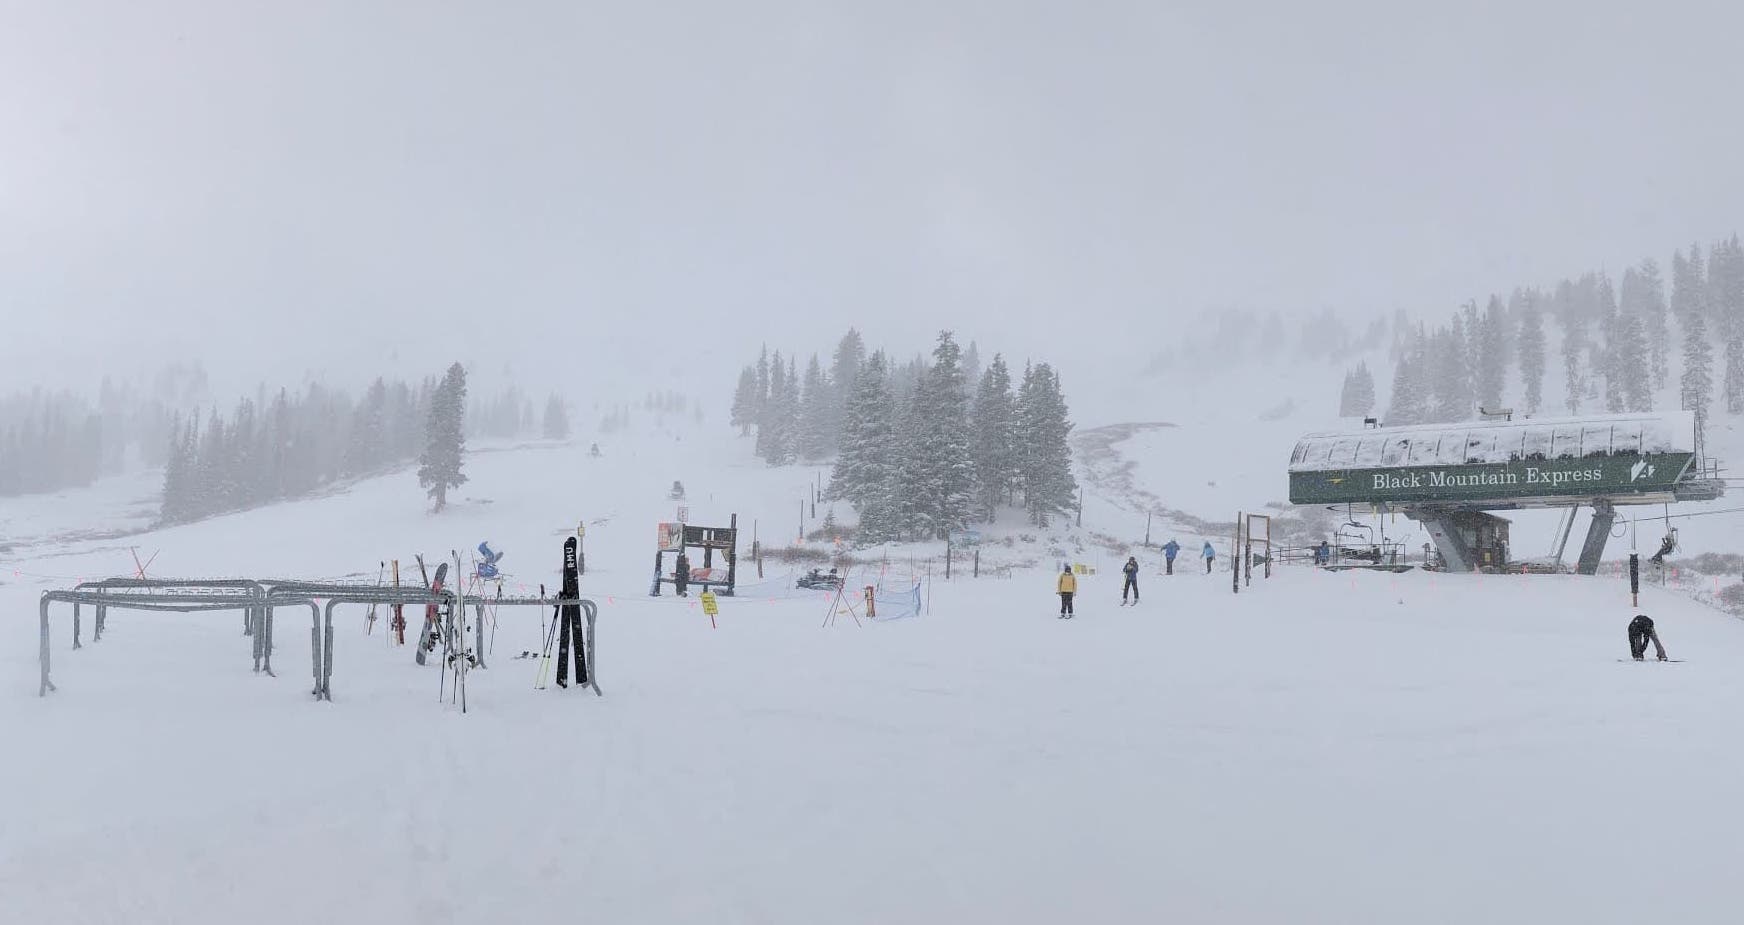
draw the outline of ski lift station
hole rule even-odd
[[[1703,458],[1693,413],[1679,412],[1511,420],[1364,429],[1356,432],[1307,435],[1295,445],[1289,468],[1291,503],[1335,507],[1365,505],[1378,512],[1398,512],[1425,525],[1449,571],[1507,568],[1507,521],[1489,512],[1538,508],[1569,508],[1555,554],[1559,560],[1578,507],[1589,506],[1594,514],[1575,570],[1582,575],[1596,573],[1619,506],[1714,500],[1725,493],[1717,462]]]

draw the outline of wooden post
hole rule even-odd
[[[950,581],[952,570],[952,555],[953,549],[949,537],[947,536],[945,575],[946,579]]]
[[[1143,544],[1144,548],[1150,548],[1151,544],[1151,535],[1152,513],[1147,511],[1145,536]]]
[[[978,548],[974,550],[973,558],[972,577],[974,578],[978,578],[979,566],[979,550]]]
[[[1076,519],[1076,526],[1081,527],[1082,525],[1083,500],[1084,496],[1084,490],[1081,486],[1078,501]]]

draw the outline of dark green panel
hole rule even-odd
[[[1637,457],[1627,456],[1461,465],[1434,465],[1290,473],[1290,501],[1299,504],[1334,503],[1511,500],[1547,497],[1613,495],[1667,492],[1690,465],[1693,453],[1674,453]]]

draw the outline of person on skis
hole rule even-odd
[[[1628,633],[1631,655],[1634,660],[1643,660],[1647,646],[1650,640],[1656,650],[1656,658],[1661,661],[1667,660],[1668,656],[1657,635],[1653,620],[1642,613],[1633,618],[1628,626]]]
[[[1139,602],[1139,591],[1137,581],[1139,566],[1135,556],[1130,556],[1123,568],[1125,579],[1122,592],[1122,605],[1126,605],[1128,591],[1131,592],[1133,605]]]
[[[1204,542],[1201,554],[1206,563],[1206,574],[1211,574],[1213,565],[1216,554],[1212,545],[1208,540]]]
[[[1173,575],[1173,563],[1181,548],[1175,540],[1172,539],[1162,547],[1165,557],[1165,564],[1166,574]]]
[[[1057,592],[1061,599],[1060,619],[1068,619],[1074,616],[1073,607],[1073,600],[1076,590],[1076,576],[1072,573],[1072,566],[1068,563],[1063,566],[1063,570],[1057,581]]]
[[[674,582],[676,594],[680,596],[687,596],[688,585],[690,578],[690,566],[688,558],[682,550],[677,555],[674,573]]]

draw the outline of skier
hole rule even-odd
[[[1175,540],[1172,539],[1162,547],[1165,557],[1166,574],[1173,575],[1173,563],[1181,548]]]
[[[1628,626],[1628,633],[1631,655],[1634,660],[1643,660],[1647,645],[1650,640],[1656,650],[1657,660],[1664,661],[1669,658],[1656,633],[1652,619],[1643,614],[1633,617]]]
[[[1210,574],[1212,571],[1213,562],[1215,558],[1215,551],[1208,539],[1203,546],[1201,554],[1205,561],[1206,565],[1206,574]]]
[[[1329,543],[1324,539],[1314,551],[1315,564],[1320,565],[1326,565],[1330,563],[1331,552]]]
[[[1133,605],[1137,604],[1139,600],[1139,591],[1137,581],[1139,566],[1135,556],[1130,556],[1127,562],[1123,567],[1123,572],[1125,576],[1122,593],[1122,605],[1125,606],[1127,602],[1127,594],[1130,589]]]
[[[1059,619],[1070,619],[1073,615],[1073,600],[1076,589],[1076,578],[1069,563],[1063,566],[1063,570],[1057,581],[1057,592],[1061,599],[1061,609]]]

